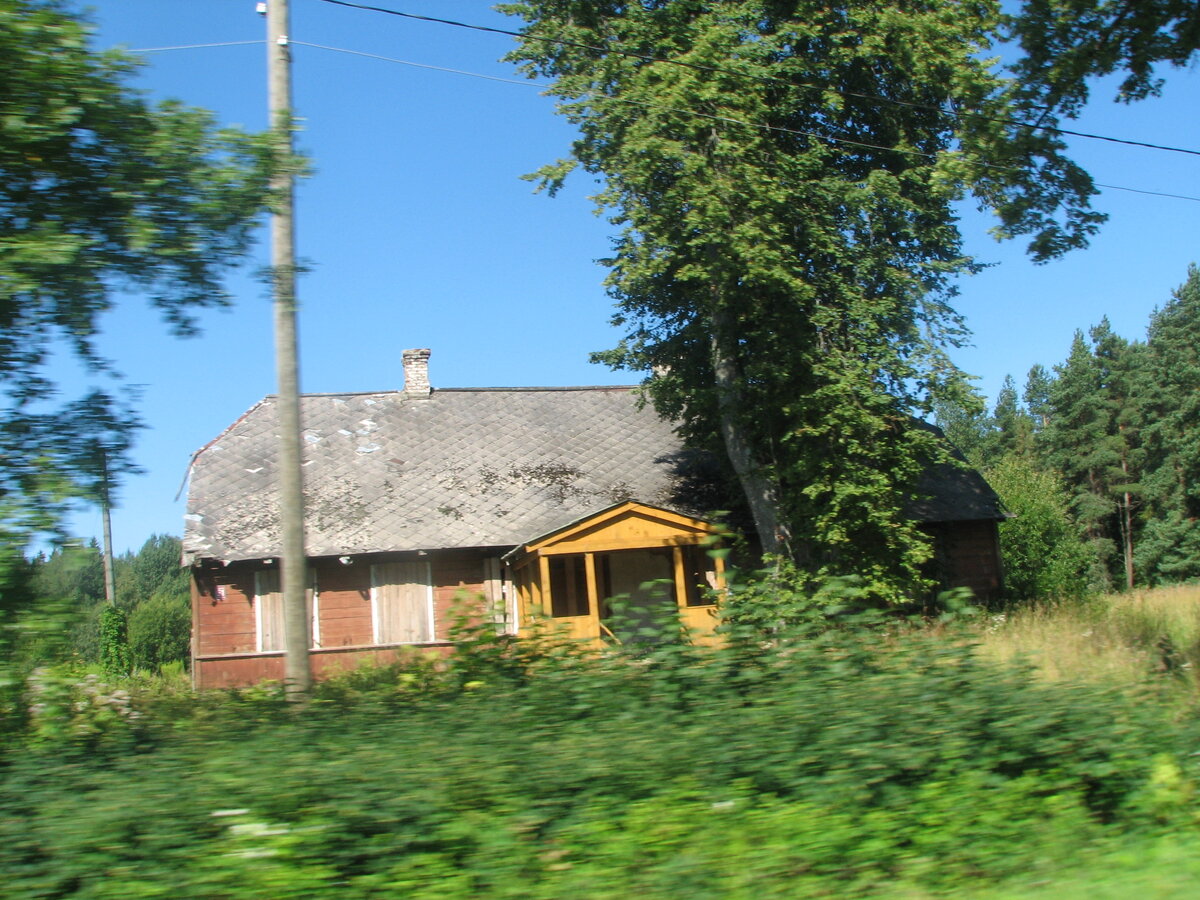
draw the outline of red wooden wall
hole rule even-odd
[[[283,652],[257,653],[254,614],[255,572],[267,566],[258,561],[208,565],[193,570],[192,587],[193,617],[193,681],[198,688],[238,686],[283,678]],[[370,594],[372,564],[398,559],[397,555],[358,556],[347,566],[334,557],[309,561],[317,584],[320,644],[312,649],[312,665],[315,677],[353,668],[371,657],[379,663],[393,662],[406,648],[373,646]],[[485,590],[485,550],[449,550],[428,553],[433,587],[434,643],[410,646],[433,647],[447,643],[456,605],[459,594],[477,595]]]

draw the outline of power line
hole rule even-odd
[[[846,97],[928,111],[959,119],[967,117],[1057,134],[1183,154],[1200,156],[1200,150],[1170,146],[1079,131],[1003,117],[993,117],[977,112],[956,112],[936,106],[778,78],[755,76],[755,80],[774,82],[804,89],[825,91]],[[322,0],[334,5],[471,30],[533,40],[602,53],[612,53],[648,62],[658,62],[695,70],[747,77],[744,73],[716,66],[697,64],[623,50],[617,47],[602,47],[559,39],[538,37],[516,31],[403,12],[391,9],[339,0]]]
[[[238,41],[171,46],[144,48],[130,48],[125,52],[136,53],[146,53],[209,48],[248,45],[262,45],[264,40],[244,40]]]
[[[538,87],[543,86],[528,80],[508,79],[496,76],[422,63],[360,51],[318,44],[292,39],[290,44],[329,51],[349,54],[383,61],[396,63],[412,67],[477,78],[513,85]]]
[[[621,98],[606,98],[611,101],[682,114],[750,128],[811,138],[831,143],[937,160],[938,154],[918,150],[901,148],[830,136],[815,132],[737,119],[733,117],[701,112],[696,110]],[[343,53],[409,66],[526,87],[547,88],[551,86],[527,80],[516,80],[463,70],[437,66],[355,50],[292,40],[293,45],[306,46],[327,51]],[[1200,202],[1200,197],[1154,191],[1093,182],[1094,186],[1100,188],[1195,202]],[[1005,171],[1019,171],[1014,167],[980,160],[981,164],[989,168]]]
[[[620,98],[608,98],[612,101],[673,112],[751,128],[812,138],[830,143],[932,159],[937,159],[937,154],[870,143],[826,135],[820,133],[749,121],[687,109]],[[548,89],[553,86],[530,81],[511,79],[464,70],[427,64],[350,49],[330,46],[292,39],[290,44],[333,52],[342,53],[429,70],[520,86]],[[132,48],[127,52],[142,53],[200,49],[265,43],[260,40],[251,40],[151,48]],[[1093,182],[1094,186],[1100,188],[1200,203],[1199,197]],[[405,17],[506,34],[516,34],[505,30],[469,25],[403,13],[393,13]],[[324,0],[334,4],[387,12],[394,12],[374,7],[364,7],[339,0]],[[994,163],[982,162],[988,168],[1016,171],[1014,167]]]

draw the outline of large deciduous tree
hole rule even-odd
[[[915,478],[935,449],[929,432],[910,427],[910,418],[963,388],[946,353],[965,333],[951,305],[955,277],[975,267],[962,248],[953,204],[970,194],[997,213],[1000,236],[1027,235],[1039,260],[1083,243],[1101,219],[1087,207],[1092,181],[1062,156],[1058,137],[1013,122],[1015,88],[996,73],[986,56],[1000,16],[991,0],[838,0],[603,0],[525,0],[501,6],[526,22],[513,58],[531,75],[549,77],[563,113],[581,129],[572,157],[539,173],[552,191],[575,164],[603,179],[596,201],[620,227],[607,281],[627,333],[617,348],[597,355],[613,366],[649,372],[645,387],[656,408],[698,439],[719,437],[750,504],[762,546],[767,552],[789,553],[814,575],[859,573],[892,597],[918,584],[927,549],[903,508]]]
[[[265,200],[272,156],[267,139],[215,128],[210,113],[171,102],[153,105],[129,84],[136,65],[125,55],[92,49],[89,27],[72,5],[61,0],[0,0],[0,289],[0,537],[10,542],[54,525],[66,497],[99,495],[102,481],[125,466],[122,456],[134,423],[132,409],[112,384],[62,405],[49,401],[56,390],[44,366],[56,347],[70,347],[93,371],[107,368],[92,344],[99,318],[120,290],[144,291],[178,332],[190,330],[189,309],[225,303],[221,274],[244,255]]]

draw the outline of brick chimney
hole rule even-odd
[[[431,388],[428,375],[428,363],[431,353],[430,349],[408,349],[403,351],[404,393],[409,397],[421,398],[430,396]]]

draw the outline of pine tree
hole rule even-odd
[[[1020,406],[1014,381],[1010,375],[1006,375],[997,399],[993,413],[994,437],[991,459],[996,460],[1005,456],[1014,455],[1029,459],[1033,451],[1033,422],[1029,414]]]
[[[1102,394],[1098,400],[1103,406],[1107,424],[1104,446],[1105,455],[1103,475],[1109,494],[1115,505],[1116,533],[1121,550],[1125,588],[1133,589],[1135,577],[1134,552],[1135,511],[1140,505],[1140,427],[1142,416],[1139,395],[1139,363],[1142,345],[1130,343],[1114,333],[1106,317],[1090,333],[1099,370]]]
[[[1120,571],[1119,583],[1131,589],[1135,578],[1136,511],[1140,503],[1140,426],[1142,419],[1140,394],[1141,348],[1115,334],[1106,318],[1090,330],[1090,343],[1077,331],[1066,363],[1055,367],[1056,378],[1047,384],[1040,376],[1032,396],[1046,383],[1047,423],[1037,438],[1041,460],[1062,477],[1072,495],[1072,510],[1106,567]]]
[[[1031,418],[1035,443],[1037,435],[1041,433],[1048,424],[1051,409],[1050,404],[1050,394],[1054,379],[1041,364],[1035,364],[1028,372],[1025,386],[1022,397],[1027,411]]]
[[[1138,557],[1150,581],[1173,581],[1200,576],[1200,385],[1200,273],[1194,265],[1189,268],[1187,281],[1173,293],[1173,299],[1151,317],[1144,364],[1144,426],[1142,430],[1145,458],[1144,486],[1147,503],[1147,520]]]
[[[1051,413],[1049,423],[1044,432],[1046,461],[1062,476],[1070,492],[1072,513],[1095,548],[1097,557],[1107,564],[1116,548],[1107,522],[1117,509],[1109,493],[1106,475],[1112,461],[1110,441],[1110,411],[1105,397],[1101,369],[1082,332],[1076,331],[1068,360],[1054,368],[1056,376],[1049,394]]]

